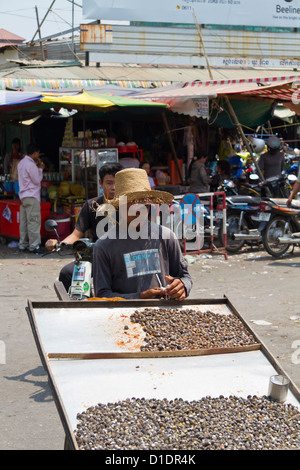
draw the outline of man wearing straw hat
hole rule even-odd
[[[94,247],[94,257],[93,261],[94,271],[94,288],[96,297],[105,298],[121,297],[127,299],[141,298],[146,299],[165,297],[176,300],[183,300],[189,295],[192,285],[192,280],[187,268],[187,264],[182,255],[179,243],[174,233],[168,228],[149,220],[149,207],[155,205],[170,204],[173,199],[172,195],[164,191],[151,190],[146,170],[130,168],[119,171],[115,177],[115,198],[105,205],[99,208],[99,215],[103,216],[104,211],[110,214],[118,213],[118,223],[112,223],[109,229],[103,235],[98,234],[99,238]],[[99,229],[102,224],[98,224]]]

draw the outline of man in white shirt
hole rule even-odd
[[[27,148],[27,153],[18,165],[19,197],[22,203],[20,209],[20,234],[19,247],[20,251],[24,251],[27,249],[33,253],[38,254],[42,251],[40,247],[41,241],[40,228],[41,230],[41,211],[40,207],[41,195],[41,182],[43,178],[43,171],[44,165],[39,158],[40,152],[36,146],[29,144]]]

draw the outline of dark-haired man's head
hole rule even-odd
[[[115,192],[115,174],[123,169],[122,165],[118,163],[107,163],[100,168],[99,173],[100,183],[103,189],[104,197],[109,200],[114,198]]]
[[[37,146],[33,144],[29,144],[27,147],[27,155],[31,156],[36,153],[40,151],[39,147],[37,147]]]
[[[29,144],[27,147],[27,155],[33,159],[36,163],[39,161],[40,153],[40,148],[33,144]]]

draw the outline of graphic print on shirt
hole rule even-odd
[[[127,274],[127,278],[130,278],[140,276],[147,274],[161,273],[161,267],[160,262],[159,253],[157,249],[151,249],[147,250],[137,251],[125,254],[124,253],[124,258],[126,269]]]

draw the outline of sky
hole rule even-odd
[[[4,29],[23,38],[27,41],[31,41],[37,30],[37,20],[35,6],[38,10],[39,23],[41,23],[48,9],[54,0],[0,0],[0,29]],[[71,29],[72,27],[72,3],[67,0],[55,0],[51,10],[41,28],[41,32],[42,38]],[[82,14],[82,0],[74,0],[75,4],[74,9],[74,27],[78,26],[82,23],[87,23],[93,21],[83,19]],[[66,36],[70,38],[71,34]],[[39,38],[37,33],[36,38]]]

